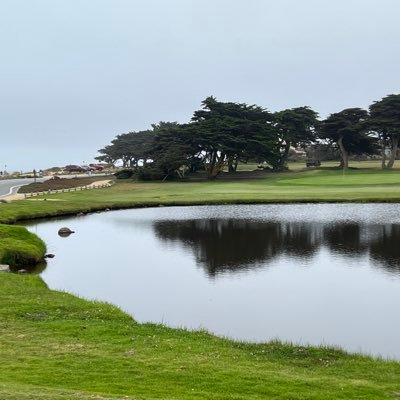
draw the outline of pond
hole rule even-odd
[[[400,359],[400,344],[398,337],[400,330],[400,206],[396,204],[304,204],[300,205],[247,205],[151,208],[106,212],[59,220],[32,222],[26,226],[45,240],[49,253],[55,254],[41,275],[51,289],[64,290],[85,298],[111,302],[132,315],[137,321],[163,323],[169,326],[208,330],[216,334],[236,339],[259,342],[274,339],[303,344],[339,346],[349,351]],[[57,232],[64,225],[77,232],[68,237],[58,237]]]

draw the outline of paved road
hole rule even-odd
[[[24,185],[26,185],[33,182],[35,180],[32,178],[26,178],[22,179],[8,179],[0,180],[0,197],[3,197],[17,192],[18,188]],[[37,182],[41,182],[49,178],[37,178]]]

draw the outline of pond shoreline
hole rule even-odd
[[[99,393],[108,399],[123,395],[143,398],[198,399],[231,397],[237,399],[276,397],[288,399],[321,398],[337,399],[384,398],[399,391],[400,362],[378,359],[363,355],[350,354],[336,348],[301,346],[274,341],[256,344],[235,341],[217,337],[206,332],[171,328],[158,324],[140,324],[114,306],[94,301],[88,301],[66,293],[49,290],[38,276],[4,274],[0,280],[0,300],[4,307],[0,308],[0,345],[3,349],[0,370],[4,384],[0,386],[0,395],[5,398],[16,389],[16,399],[23,393],[40,395],[44,390],[55,398],[90,398]],[[71,397],[60,396],[69,392]]]
[[[159,207],[124,210],[24,224],[49,244],[49,252],[57,254],[41,276],[51,289],[68,291],[86,299],[97,299],[115,304],[141,322],[166,323],[170,326],[203,327],[216,334],[241,340],[266,341],[276,338],[297,343],[337,345],[348,351],[360,351],[377,356],[400,358],[395,333],[400,327],[400,319],[387,317],[396,314],[395,304],[399,303],[400,271],[397,267],[400,253],[396,244],[400,237],[400,219],[397,205],[381,204],[358,205],[350,204],[333,205],[327,204],[244,205],[173,207]],[[64,224],[78,233],[65,240],[55,234]],[[339,328],[344,323],[352,333],[351,338]],[[90,281],[82,280],[80,275],[91,276]],[[375,309],[376,313],[365,315],[367,309]],[[190,292],[190,306],[185,299]],[[385,334],[384,326],[392,327]],[[283,298],[276,303],[276,296]]]
[[[0,224],[12,225],[24,221],[32,221],[44,219],[52,219],[60,217],[64,217],[84,215],[89,215],[94,213],[134,209],[166,207],[212,206],[237,205],[274,205],[327,204],[400,204],[400,199],[377,199],[363,201],[350,199],[346,200],[311,200],[307,199],[303,200],[271,200],[231,201],[197,201],[155,202],[120,204],[115,205],[109,204],[99,206],[83,207],[74,208],[68,211],[52,211],[35,214],[23,214],[11,219],[0,216]],[[34,200],[46,200],[38,198]]]

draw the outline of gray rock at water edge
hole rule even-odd
[[[4,264],[0,264],[0,272],[10,272],[10,269],[9,265]]]
[[[43,257],[46,258],[54,258],[55,256],[55,255],[50,253],[48,254],[47,254]]]
[[[63,227],[58,230],[59,237],[60,236],[64,236],[62,237],[68,236],[73,233],[76,233],[67,227]]]

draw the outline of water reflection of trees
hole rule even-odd
[[[301,225],[252,222],[252,221],[228,219],[224,220],[196,220],[173,222],[157,222],[154,227],[158,237],[163,240],[174,241],[178,240],[191,247],[195,255],[197,262],[205,267],[210,275],[215,275],[219,272],[228,271],[236,271],[242,269],[254,268],[258,265],[276,257],[284,252],[297,256],[305,256],[310,255],[316,250],[311,235],[306,235],[307,227]]]
[[[162,241],[181,242],[192,250],[196,258],[198,264],[204,267],[210,276],[214,276],[220,273],[254,269],[267,264],[279,256],[286,255],[302,259],[311,258],[323,245],[338,254],[349,256],[360,256],[367,255],[381,267],[393,273],[400,274],[400,225],[362,225],[353,223],[347,224],[342,223],[326,225],[314,223],[284,222],[268,222],[234,219],[209,219],[207,220],[158,221],[153,224],[157,237]]]
[[[390,272],[400,275],[400,225],[391,224],[379,226],[379,240],[376,240],[371,243],[369,249],[371,258],[380,263],[383,268]]]

